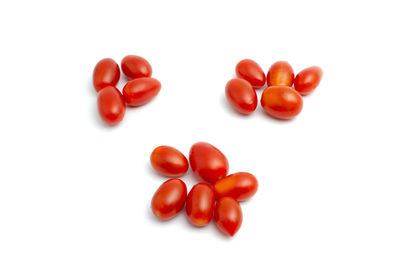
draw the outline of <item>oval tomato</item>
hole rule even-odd
[[[217,226],[222,232],[230,236],[234,236],[237,231],[239,230],[242,223],[242,213],[241,208],[238,202],[234,199],[230,197],[223,197],[218,200],[215,206],[214,214],[214,218]]]
[[[159,92],[161,88],[161,84],[157,79],[151,78],[138,78],[128,82],[123,89],[123,94],[126,101],[128,105],[133,107],[140,106],[148,102],[156,96]]]
[[[120,78],[120,70],[118,65],[113,59],[109,58],[105,58],[105,59],[100,60],[96,65],[93,72],[93,84],[96,91],[98,92],[105,87],[110,86],[116,86]]]
[[[291,87],[293,85],[294,77],[294,73],[292,68],[288,62],[284,61],[278,61],[271,66],[267,74],[267,82],[268,86],[287,86]]]
[[[172,147],[168,146],[160,146],[155,148],[151,154],[150,159],[152,167],[159,173],[164,176],[171,177],[178,177],[182,176],[187,172],[189,165],[188,161],[184,155],[178,150]]]
[[[243,114],[250,114],[256,109],[257,105],[257,95],[254,89],[249,82],[243,79],[235,78],[231,80],[226,84],[225,92],[227,99],[234,109]]]
[[[260,66],[254,61],[250,59],[245,59],[241,61],[236,65],[236,73],[238,77],[247,80],[253,87],[258,88],[264,86],[266,79],[265,74]]]
[[[223,153],[211,144],[203,142],[195,143],[191,148],[189,156],[189,162],[194,174],[199,178],[210,183],[214,183],[218,180],[226,176],[228,172],[229,166],[228,161]]]
[[[295,90],[290,87],[286,86],[273,86],[265,89],[262,95],[261,100],[261,104],[265,112],[271,116],[280,119],[291,119],[298,115],[302,109],[303,102],[300,94]]]
[[[98,111],[103,121],[111,125],[114,125],[120,122],[123,118],[125,113],[126,105],[122,95],[117,88],[111,86],[107,86],[101,90],[98,94],[97,104],[98,106]]]
[[[215,201],[215,197],[213,189],[207,184],[203,183],[195,184],[188,195],[186,203],[186,212],[190,222],[196,226],[202,227],[207,225],[212,219]]]
[[[226,197],[231,197],[239,201],[243,201],[248,199],[253,196],[256,192],[258,188],[258,182],[254,175],[246,172],[235,173],[230,175],[216,182],[214,185],[215,194],[217,198]]]
[[[187,189],[185,184],[182,180],[178,179],[171,179],[164,182],[158,189],[155,193],[152,199],[151,206],[153,212],[156,217],[161,220],[168,220],[174,217],[183,209],[186,199],[187,193]]]
[[[144,77],[151,77],[152,73],[152,68],[149,62],[145,59],[139,56],[133,55],[128,55],[123,58],[121,62],[121,67],[123,72],[128,78],[132,79]]]
[[[317,66],[312,66],[301,71],[297,74],[295,79],[294,82],[294,86],[297,91],[302,95],[306,95],[312,92],[319,84],[322,77],[323,73],[321,68]]]

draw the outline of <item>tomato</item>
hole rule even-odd
[[[122,95],[117,88],[111,86],[107,86],[101,90],[98,94],[97,104],[98,106],[98,111],[103,121],[111,125],[114,125],[120,122],[123,118],[125,113],[126,105]]]
[[[202,227],[207,225],[212,219],[215,201],[215,197],[213,189],[207,184],[203,183],[198,184],[194,185],[190,192],[187,198],[186,205],[186,212],[190,222],[196,226]]]
[[[149,62],[145,59],[139,56],[133,55],[128,55],[123,58],[121,62],[121,68],[123,72],[128,78],[133,79],[143,77],[151,77],[152,73],[152,68]]]
[[[113,59],[109,58],[105,58],[105,59],[100,60],[96,65],[93,72],[93,83],[94,87],[98,93],[102,88],[103,88],[107,86],[116,86],[120,78],[120,70],[118,65]]]
[[[262,95],[261,100],[261,104],[265,112],[271,116],[280,119],[291,119],[298,115],[302,109],[303,102],[300,94],[295,90],[290,87],[286,86],[273,86],[265,89]]]
[[[215,194],[217,198],[226,197],[231,197],[239,201],[243,201],[248,199],[253,196],[256,192],[258,188],[258,182],[254,175],[244,172],[238,172],[240,173],[235,173],[228,176],[216,182],[214,185]]]
[[[294,77],[294,73],[292,68],[288,62],[284,61],[278,61],[271,66],[267,74],[267,82],[268,86],[287,86],[291,87],[293,85]]]
[[[183,208],[185,204],[187,193],[187,189],[185,184],[182,180],[178,179],[169,179],[162,184],[158,189],[153,196],[151,203],[151,207],[154,214],[158,219],[163,220],[168,220],[176,216]]]
[[[193,145],[190,150],[189,159],[190,165],[193,171],[194,175],[203,180],[208,182],[213,183],[227,175],[229,167],[228,161],[223,153],[211,144],[203,142],[200,142]]]
[[[150,159],[152,167],[160,174],[164,176],[171,177],[178,177],[182,176],[187,172],[189,165],[187,158],[178,150],[172,147],[168,146],[160,146],[155,148],[151,154]]]
[[[241,61],[236,65],[236,75],[240,78],[247,80],[253,87],[258,88],[264,86],[266,79],[265,74],[262,69],[255,61],[249,59],[245,59]]]
[[[294,81],[294,86],[297,91],[302,95],[306,95],[312,92],[319,84],[322,77],[323,73],[321,68],[317,66],[314,66],[307,68],[298,73]]]
[[[215,206],[214,214],[214,218],[217,226],[222,232],[230,236],[234,236],[235,233],[239,230],[242,223],[242,213],[241,208],[238,202],[234,199],[230,197],[223,197],[218,200]]]
[[[257,105],[257,95],[254,89],[249,82],[243,79],[235,78],[231,80],[226,84],[225,92],[227,99],[234,109],[243,114],[250,114],[256,109]]]
[[[157,95],[161,89],[161,85],[159,81],[153,78],[138,78],[127,82],[123,89],[123,94],[126,101],[128,105],[133,107],[140,106],[147,103]]]

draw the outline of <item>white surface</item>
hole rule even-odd
[[[400,234],[399,105],[400,95],[399,78],[400,44],[398,30],[400,23],[396,1],[146,1],[2,1],[0,5],[1,44],[0,55],[1,90],[0,101],[1,128],[0,149],[0,264],[308,264],[400,264]],[[231,172],[248,171],[258,176],[260,188],[255,197],[242,205],[244,219],[242,227],[233,239],[225,237],[212,224],[202,229],[191,227],[183,213],[169,222],[161,223],[152,216],[149,206],[153,193],[164,180],[150,169],[149,156],[154,147],[163,144],[174,146],[186,154],[195,141],[208,141],[222,150],[230,160]],[[233,76],[235,64],[242,58],[253,58],[266,70],[276,60],[289,60],[296,72],[311,65],[320,65],[324,72],[323,80],[316,92],[305,98],[303,111],[295,120],[288,122],[276,121],[263,114],[260,105],[254,114],[247,117],[236,114],[224,100],[224,84]],[[119,62],[127,53],[146,57],[153,66],[153,76],[162,82],[162,90],[156,99],[144,107],[127,110],[124,121],[116,127],[105,126],[97,117],[96,94],[91,84],[92,70],[97,61],[110,56]],[[189,188],[197,181],[189,174],[183,178]]]

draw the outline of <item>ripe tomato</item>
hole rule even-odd
[[[243,79],[235,78],[231,80],[226,84],[225,92],[227,99],[234,109],[243,114],[250,114],[256,109],[257,105],[257,95],[254,89],[249,82]]]
[[[203,142],[195,143],[191,148],[189,156],[189,162],[194,174],[199,178],[210,183],[214,183],[218,180],[226,176],[228,172],[229,166],[228,161],[223,153],[211,144]]]
[[[122,95],[117,88],[111,86],[107,86],[101,90],[98,94],[97,104],[98,106],[98,111],[103,121],[111,125],[114,125],[120,122],[123,118],[125,113],[126,105]]]
[[[206,226],[212,219],[215,201],[215,197],[213,189],[207,184],[203,183],[195,184],[189,193],[187,198],[186,205],[186,212],[190,222],[194,225],[201,227]]]
[[[241,208],[238,202],[234,199],[230,197],[223,197],[218,200],[215,207],[214,213],[214,217],[217,227],[224,233],[230,236],[234,236],[235,233],[239,230],[242,223],[242,213]]]
[[[128,55],[123,58],[121,62],[121,67],[123,72],[128,78],[133,79],[143,77],[151,77],[152,73],[152,68],[149,62],[145,59],[139,56],[133,55]]]
[[[161,85],[159,81],[153,78],[138,78],[127,82],[123,89],[123,94],[126,101],[128,105],[133,107],[140,106],[147,103],[157,95],[161,89]]]
[[[152,167],[159,173],[164,176],[171,177],[178,177],[182,176],[187,172],[189,165],[188,161],[184,155],[178,150],[172,147],[168,146],[160,146],[155,148],[151,154],[150,159]]]
[[[291,119],[300,113],[303,103],[301,95],[295,90],[290,87],[286,86],[273,86],[265,89],[262,95],[261,100],[261,104],[265,112],[274,117],[280,119]]]
[[[268,86],[287,86],[291,87],[293,85],[294,77],[294,73],[292,68],[288,62],[284,61],[278,61],[271,66],[267,74],[267,82]]]
[[[254,175],[244,172],[238,172],[240,173],[235,173],[228,176],[216,182],[214,185],[215,194],[217,198],[226,197],[231,197],[239,201],[243,201],[248,199],[253,196],[256,192],[258,188],[258,184],[257,180]]]
[[[155,193],[152,198],[151,207],[154,214],[158,219],[163,220],[168,220],[174,217],[183,209],[186,199],[187,193],[187,189],[185,184],[182,180],[178,179],[169,179],[162,184]]]
[[[258,88],[264,86],[266,79],[265,74],[262,69],[255,61],[249,59],[245,59],[241,61],[236,65],[236,73],[238,77],[247,80],[253,87]]]
[[[323,73],[321,68],[317,66],[314,66],[307,68],[298,73],[294,81],[294,86],[297,91],[302,95],[306,95],[312,92],[319,84],[322,77]]]
[[[94,87],[98,93],[102,88],[103,88],[107,86],[116,86],[120,78],[120,70],[118,65],[113,59],[109,58],[105,58],[105,59],[100,60],[96,65],[93,72],[93,83]]]

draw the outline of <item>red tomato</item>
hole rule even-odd
[[[303,102],[300,94],[295,90],[290,87],[286,86],[273,86],[265,89],[262,95],[261,100],[261,104],[265,112],[274,117],[280,119],[291,119],[298,115],[302,109]]]
[[[236,65],[236,73],[238,77],[247,80],[253,87],[258,88],[264,86],[266,79],[265,74],[262,69],[255,61],[249,59],[245,59],[241,61]]]
[[[292,68],[288,62],[284,61],[278,61],[271,66],[267,74],[267,82],[268,86],[287,86],[291,87],[293,85],[294,77],[294,73]]]
[[[298,73],[294,81],[294,86],[297,91],[302,95],[306,95],[312,92],[319,84],[322,77],[323,73],[321,68],[317,66],[314,66],[307,68]]]
[[[103,88],[107,86],[116,86],[120,78],[120,70],[118,65],[113,59],[109,58],[105,58],[105,59],[100,60],[96,65],[93,72],[93,83],[94,87],[98,93],[102,88]]]
[[[147,103],[156,96],[159,92],[161,88],[161,84],[157,79],[151,78],[138,78],[128,82],[123,89],[123,94],[126,101],[128,105],[133,107],[140,106]]]
[[[215,194],[217,198],[226,197],[231,197],[239,201],[243,201],[248,199],[253,196],[256,192],[258,188],[258,184],[257,180],[254,175],[244,172],[238,172],[240,173],[235,173],[228,176],[216,182],[214,185]]]
[[[211,144],[203,142],[195,143],[191,148],[189,156],[190,165],[192,169],[194,174],[199,178],[210,183],[214,183],[218,180],[226,176],[228,172],[229,166],[228,161],[223,153]]]
[[[133,55],[128,55],[123,58],[121,62],[121,67],[123,72],[128,78],[133,79],[143,77],[151,77],[152,73],[152,68],[148,61],[145,59],[139,56]]]
[[[184,155],[178,150],[172,147],[168,146],[160,146],[155,148],[151,154],[150,160],[153,168],[159,173],[164,176],[171,177],[178,177],[182,176],[187,172],[189,165],[188,161]]]
[[[230,236],[234,236],[235,233],[239,230],[242,223],[242,213],[241,208],[238,202],[234,199],[230,197],[223,197],[218,200],[215,207],[214,213],[214,217],[217,227],[224,233]]]
[[[154,214],[158,219],[163,220],[168,220],[176,216],[183,208],[185,204],[187,193],[187,189],[185,184],[182,180],[178,179],[169,179],[162,184],[155,193],[152,198],[151,207]]]
[[[235,109],[239,112],[243,114],[250,114],[256,109],[257,105],[257,95],[254,89],[249,82],[243,79],[235,78],[227,83],[225,90],[226,96],[229,102],[232,106]]]
[[[120,122],[123,118],[125,113],[126,105],[122,95],[117,88],[111,86],[107,86],[101,90],[98,94],[97,104],[98,106],[98,111],[103,121],[111,125],[114,125]]]
[[[190,222],[194,225],[201,227],[206,226],[212,219],[215,201],[215,197],[213,189],[207,184],[203,183],[195,184],[189,193],[187,198],[186,205],[186,212]]]

